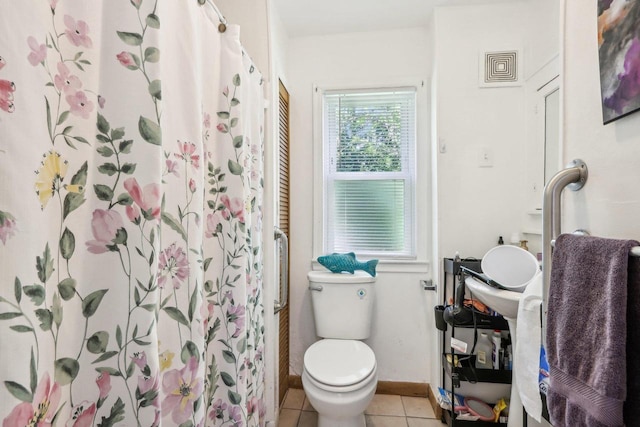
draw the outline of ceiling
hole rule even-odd
[[[439,6],[482,4],[503,2],[516,0],[273,0],[277,10],[290,37],[299,37],[315,35],[383,30],[418,27],[427,25],[434,7]]]

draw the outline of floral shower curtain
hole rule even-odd
[[[210,6],[191,1],[151,0],[0,0],[0,417],[3,427],[32,426],[197,426],[206,425],[255,426],[264,424],[264,391],[261,221],[263,117],[262,78],[241,50],[238,27],[230,26],[224,34],[217,31],[217,16]]]

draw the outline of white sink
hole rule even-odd
[[[509,320],[517,317],[518,306],[522,293],[496,288],[488,285],[468,275],[465,281],[466,287],[472,293],[474,297]]]

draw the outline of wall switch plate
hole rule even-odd
[[[444,138],[439,138],[438,141],[439,152],[442,154],[446,153],[447,152],[447,148],[446,143]]]
[[[481,167],[493,167],[493,152],[490,148],[484,147],[480,147],[479,151],[478,152],[478,166]]]

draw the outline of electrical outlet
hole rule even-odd
[[[478,166],[481,167],[493,167],[493,151],[489,148],[485,147],[481,147],[478,152]]]

